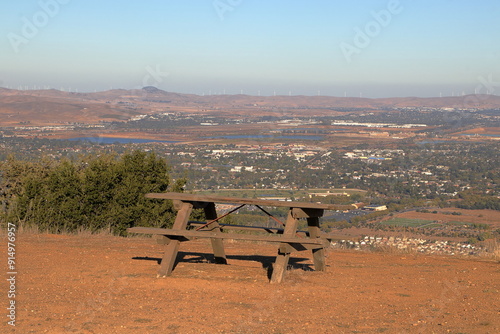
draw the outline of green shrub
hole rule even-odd
[[[95,157],[85,157],[76,161],[67,160],[57,161],[43,160],[39,162],[27,162],[10,159],[0,166],[0,188],[5,190],[1,194],[4,205],[3,216],[6,222],[20,222],[54,233],[75,231],[80,228],[96,231],[110,227],[115,234],[124,235],[128,227],[141,226],[167,227],[172,225],[175,215],[170,201],[146,199],[144,195],[150,192],[181,191],[186,180],[179,180],[172,185],[168,173],[169,169],[165,161],[159,158],[153,153],[135,151],[121,156],[106,155]]]

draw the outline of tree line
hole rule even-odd
[[[117,235],[126,235],[126,229],[133,226],[170,227],[176,216],[170,201],[150,199],[146,199],[144,195],[150,192],[163,192],[168,191],[181,192],[186,180],[182,179],[173,182],[169,176],[170,170],[165,160],[150,152],[134,151],[117,156],[113,154],[105,154],[97,156],[84,156],[77,159],[67,159],[57,160],[46,158],[35,161],[23,161],[11,157],[0,163],[0,220],[3,224],[10,222],[27,226],[35,226],[50,233],[73,232],[83,228],[95,232],[107,228]]]

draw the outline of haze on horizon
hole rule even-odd
[[[468,94],[500,94],[500,19],[500,2],[493,0],[476,1],[458,0],[380,0],[348,2],[320,0],[312,2],[293,0],[259,1],[238,0],[170,1],[153,0],[145,2],[54,0],[3,1],[0,14],[0,87],[17,89],[52,88],[75,91],[99,91],[114,88],[132,89],[151,85],[170,92],[202,94],[295,95],[322,95],[362,97],[445,96]]]

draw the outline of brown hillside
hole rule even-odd
[[[316,96],[260,96],[238,95],[220,95],[204,96],[167,92],[151,87],[143,89],[127,90],[115,90],[93,93],[73,93],[54,90],[24,91],[0,89],[0,125],[15,125],[21,122],[30,122],[34,125],[74,122],[96,123],[103,121],[128,119],[132,115],[157,111],[164,111],[214,113],[227,113],[231,115],[308,115],[335,114],[336,111],[350,108],[375,111],[386,108],[405,107],[466,108],[500,108],[500,97],[491,95],[435,98],[386,98],[380,99]]]
[[[341,251],[328,251],[327,272],[309,271],[312,261],[309,252],[295,253],[291,259],[291,268],[282,284],[269,284],[266,269],[276,256],[276,247],[267,244],[227,243],[228,265],[211,264],[210,242],[204,239],[181,244],[180,260],[171,277],[156,279],[157,262],[162,255],[162,248],[150,239],[128,239],[104,236],[19,235],[17,239],[16,328],[7,325],[6,308],[2,310],[3,318],[0,329],[4,333],[276,333],[500,333],[499,266],[495,262],[473,259],[389,253],[368,253]],[[2,279],[0,285],[2,291],[7,291],[7,279]],[[1,238],[0,247],[7,250],[6,238]],[[7,263],[5,250],[3,260]]]
[[[87,101],[77,97],[65,96],[60,97],[25,95],[10,95],[0,98],[0,125],[18,125],[22,122],[29,123],[24,125],[56,125],[76,122],[87,123],[97,123],[102,120],[108,119],[115,120],[127,118],[123,110],[102,102]]]

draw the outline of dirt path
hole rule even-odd
[[[156,279],[157,261],[162,254],[162,248],[150,239],[127,239],[105,236],[19,235],[17,243],[18,274],[16,285],[16,328],[7,325],[7,310],[3,311],[0,333],[282,333],[500,333],[500,266],[497,262],[432,256],[329,251],[327,272],[306,271],[311,267],[310,253],[297,253],[285,282],[278,285],[268,283],[266,266],[274,260],[276,249],[273,245],[248,243],[226,243],[229,266],[207,263],[211,259],[209,241],[201,240],[181,244],[182,260],[169,278]],[[7,281],[3,278],[1,285],[3,308],[8,304],[6,295]],[[2,262],[7,264],[5,234],[1,240]]]

